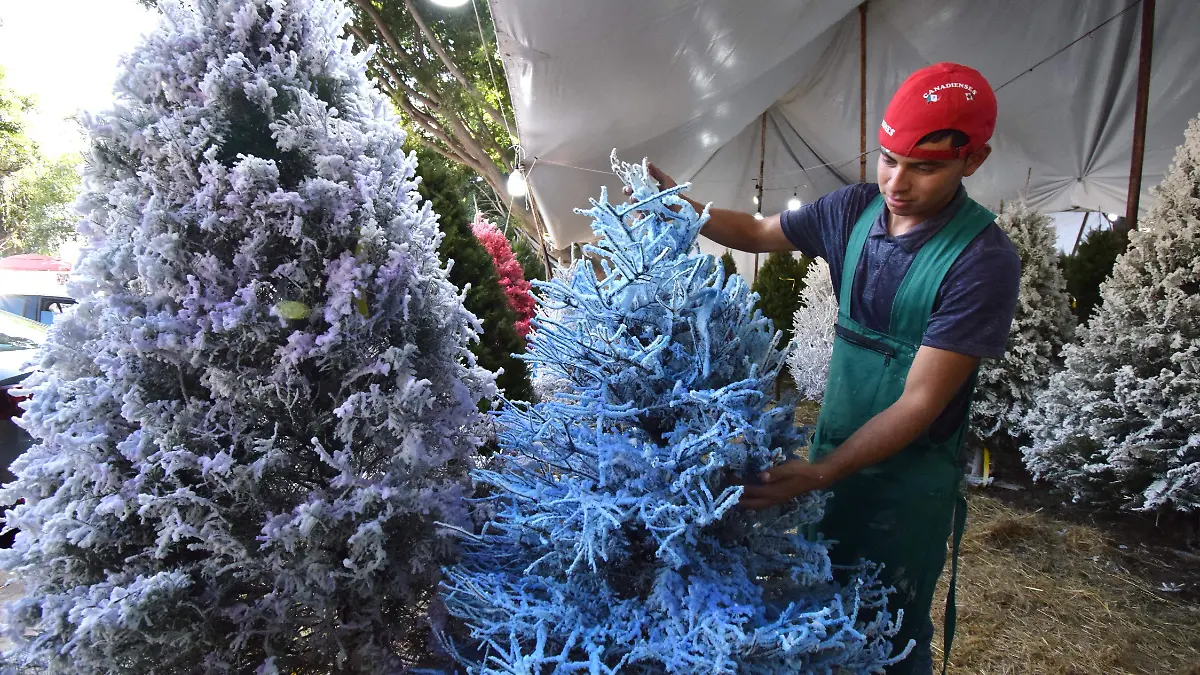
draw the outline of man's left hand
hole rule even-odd
[[[828,467],[810,463],[804,460],[794,459],[760,473],[761,485],[746,484],[739,503],[742,508],[753,510],[765,509],[785,503],[808,492],[826,489],[832,482],[828,475]]]

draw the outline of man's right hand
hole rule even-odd
[[[756,219],[752,214],[717,208],[710,208],[708,221],[700,233],[719,244],[732,249],[749,252],[792,251],[794,247],[784,234],[779,215]],[[678,186],[677,182],[650,162],[648,169],[650,177],[658,182],[660,191]],[[690,203],[697,213],[703,212],[706,206],[678,192],[678,196]],[[622,191],[632,200],[632,189],[626,186]],[[669,208],[678,212],[681,207],[676,205]]]
[[[675,187],[679,184],[652,163],[648,163],[649,175],[658,183],[660,191]],[[626,185],[623,189],[624,194],[628,196],[632,196],[632,188]]]
[[[648,163],[649,175],[659,184],[659,190],[665,190],[675,187],[679,184],[652,163]]]

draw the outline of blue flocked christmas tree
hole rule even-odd
[[[633,191],[633,204],[610,204],[605,191],[587,212],[599,241],[590,251],[602,260],[603,280],[586,264],[577,265],[568,282],[541,283],[541,313],[526,358],[567,383],[553,398],[534,404],[508,403],[499,414],[501,454],[476,476],[490,496],[483,501],[491,519],[480,533],[460,532],[466,544],[464,560],[447,571],[443,594],[451,613],[465,622],[473,643],[456,645],[473,673],[869,673],[897,659],[888,640],[897,623],[886,609],[886,593],[867,565],[834,576],[825,541],[804,536],[821,517],[824,497],[812,494],[763,513],[739,509],[739,479],[782,461],[800,445],[788,407],[770,406],[770,392],[785,355],[772,324],[755,309],[755,298],[739,276],[726,276],[712,256],[699,254],[695,240],[706,219],[676,195],[683,187],[659,191],[642,166],[616,162],[613,169]]]

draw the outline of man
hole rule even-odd
[[[741,506],[752,509],[770,508],[813,490],[831,490],[821,533],[837,542],[830,550],[835,564],[852,564],[862,558],[883,564],[882,581],[896,588],[888,608],[904,610],[902,627],[894,642],[898,651],[914,639],[913,653],[888,673],[930,673],[932,669],[930,607],[952,529],[956,548],[965,520],[965,502],[960,495],[961,457],[975,375],[981,358],[998,358],[1004,353],[1017,299],[1021,261],[991,213],[968,198],[961,182],[987,160],[997,112],[994,92],[979,72],[961,65],[941,63],[917,71],[899,88],[885,113],[879,132],[878,184],[852,184],[799,209],[759,220],[745,213],[713,208],[703,234],[721,245],[748,252],[797,251],[827,260],[840,305],[828,382],[809,461],[793,460],[761,474],[761,484],[745,486]],[[948,608],[945,653],[953,632],[953,613]],[[654,171],[663,188],[676,185],[667,175]]]

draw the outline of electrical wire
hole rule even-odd
[[[1134,2],[1074,40],[999,86],[994,88],[993,92],[998,92],[1009,84],[1030,73],[1035,69],[1049,61],[1065,51],[1077,43],[1090,36],[1098,30],[1119,17],[1131,9],[1142,3],[1142,0],[1135,0]]]
[[[1061,54],[1079,42],[1088,37],[1140,4],[1144,0],[1135,0],[1118,12],[1020,73],[994,88],[993,92],[998,92]],[[795,170],[773,173],[772,178],[807,172],[816,169],[827,167],[838,169],[859,160],[863,157],[878,152],[878,147],[847,159],[833,161],[809,167],[801,167]],[[612,170],[600,170],[544,159],[540,159],[544,163],[571,169],[611,176]],[[739,180],[717,180],[715,181],[690,181],[693,185],[710,184],[726,184],[743,182]],[[794,186],[784,186],[771,188],[761,187],[762,191],[796,190],[808,184],[799,184]],[[525,173],[527,184],[532,167]],[[483,36],[481,24],[479,25],[481,40]],[[534,166],[540,158],[534,157]],[[493,84],[495,87],[495,79],[493,74]],[[476,15],[478,23],[478,10]],[[489,70],[491,66],[489,58]]]
[[[488,43],[482,27],[481,17],[476,4],[477,0],[471,0],[476,20],[478,30],[489,71],[492,84],[495,91],[501,91],[499,87],[494,71]],[[507,118],[508,117],[502,98],[499,102],[501,116],[510,139],[516,138],[513,133]]]

